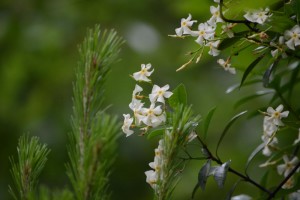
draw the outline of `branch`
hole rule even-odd
[[[224,16],[223,11],[223,0],[220,0],[220,4],[218,5],[220,5],[219,10],[221,19],[226,22],[231,23],[238,23],[246,25],[249,29],[255,32],[259,32],[259,29],[258,29],[249,25],[252,23],[246,20],[236,20],[228,19]]]
[[[300,166],[300,161],[289,174],[277,187],[273,192],[269,194],[269,196],[267,200],[271,200],[282,187],[292,176],[297,171]]]
[[[241,178],[245,181],[250,183],[262,191],[266,193],[271,194],[271,191],[267,190],[267,189],[256,182],[249,177],[244,175],[230,167],[229,167],[228,171],[240,177]],[[207,145],[203,142],[199,136],[197,136],[198,141],[201,143],[207,154],[207,159],[210,159],[214,161],[220,165],[224,164],[220,159],[214,156],[213,155],[209,149],[208,149]]]

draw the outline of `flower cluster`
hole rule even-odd
[[[192,30],[192,26],[198,21],[193,19],[190,13],[187,18],[182,18],[180,27],[175,29],[176,34],[175,37],[180,37],[191,36],[196,38],[195,42],[199,44],[202,50],[199,55],[196,62],[200,61],[204,47],[208,47],[209,49],[208,54],[213,56],[217,56],[221,53],[218,47],[223,39],[227,38],[231,38],[235,37],[233,29],[237,24],[235,23],[229,23],[224,20],[220,9],[220,5],[216,6],[210,6],[211,17],[205,22],[198,24],[198,30]],[[257,23],[263,25],[267,21],[268,21],[272,14],[271,15],[268,7],[264,9],[254,10],[249,10],[245,12],[244,18],[248,21],[253,23]],[[234,68],[230,67],[230,58],[228,58],[226,62],[222,59],[219,59],[218,62],[225,70],[234,75],[236,72]],[[221,34],[217,35],[216,31],[218,26],[220,26],[222,30]],[[219,4],[221,1],[215,0],[215,2]],[[223,12],[226,13],[226,10]]]
[[[160,141],[159,139],[159,144],[157,148],[155,150],[155,154],[154,161],[148,164],[152,169],[145,172],[146,178],[146,182],[150,184],[151,187],[155,190],[159,189],[157,188],[159,183],[163,178],[163,172],[162,167],[163,169],[163,162],[164,145],[164,141],[162,138]]]
[[[288,117],[289,111],[283,111],[283,105],[279,105],[276,109],[271,108],[273,107],[268,107],[267,111],[265,114],[263,125],[263,130],[264,132],[262,138],[264,146],[264,148],[262,152],[265,156],[271,156],[272,152],[277,149],[279,149],[275,146],[278,144],[278,140],[276,136],[276,134],[278,131],[280,126],[284,126],[284,124],[281,119],[284,118]],[[293,155],[291,160],[287,155],[284,155],[283,158],[284,164],[279,164],[277,167],[277,171],[279,175],[283,175],[285,177],[289,176],[290,173],[298,163],[299,161],[297,157]],[[287,189],[291,188],[294,186],[294,182],[293,175],[282,187],[282,188]],[[268,161],[267,162],[261,165],[261,167],[276,164],[276,162],[272,162]],[[298,144],[299,136],[294,142],[294,144]]]
[[[270,156],[272,154],[272,150],[276,149],[275,145],[278,143],[278,139],[276,137],[276,132],[278,131],[279,127],[280,126],[284,126],[283,121],[282,123],[281,119],[287,117],[289,113],[289,111],[286,111],[282,112],[283,110],[283,105],[279,105],[275,110],[271,107],[268,107],[266,114],[265,118],[264,116],[263,129],[264,133],[263,134],[262,139],[265,145],[265,146],[263,150],[263,154],[266,156]]]
[[[167,85],[160,87],[154,84],[152,90],[150,94],[146,96],[142,95],[143,88],[137,84],[136,84],[132,94],[132,100],[129,106],[133,113],[133,117],[129,114],[123,114],[124,118],[124,122],[122,128],[123,132],[128,136],[129,136],[135,132],[131,128],[135,127],[139,127],[141,130],[146,131],[151,127],[156,127],[162,124],[166,121],[165,104],[165,98],[169,98],[173,93],[169,91],[169,85]],[[141,64],[141,70],[137,72],[133,73],[132,77],[139,82],[146,82],[151,83],[151,80],[149,78],[154,71],[154,69],[151,70],[151,64]],[[144,99],[148,99],[151,101],[145,105]]]

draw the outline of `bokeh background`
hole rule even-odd
[[[78,60],[78,45],[83,41],[87,28],[91,28],[100,23],[102,28],[114,28],[126,40],[120,55],[121,60],[112,66],[112,71],[106,86],[105,104],[112,105],[109,111],[123,120],[122,114],[130,112],[128,107],[135,82],[128,76],[139,69],[142,63],[152,63],[155,69],[153,76],[154,82],[160,85],[169,84],[173,88],[183,82],[188,90],[188,100],[193,106],[195,112],[204,115],[213,107],[217,105],[217,110],[212,122],[207,140],[213,150],[223,128],[232,116],[247,108],[251,112],[256,110],[250,106],[256,104],[259,99],[239,108],[234,108],[234,102],[253,89],[248,88],[229,94],[225,94],[226,89],[233,84],[238,83],[241,77],[239,73],[235,76],[224,71],[216,63],[216,59],[206,54],[198,64],[191,64],[187,69],[180,72],[174,71],[190,59],[185,53],[197,49],[197,44],[192,40],[168,37],[180,24],[180,18],[186,18],[190,12],[198,22],[207,20],[210,16],[209,6],[213,4],[213,0],[143,0],[54,0],[50,1],[36,0],[1,0],[0,5],[0,151],[0,199],[9,199],[8,184],[12,183],[9,170],[9,156],[15,155],[19,136],[26,133],[39,136],[42,142],[47,143],[51,151],[46,167],[41,176],[40,184],[55,190],[69,185],[65,171],[65,164],[68,160],[66,146],[67,142],[67,133],[71,130],[70,119],[72,112],[72,83]],[[144,171],[149,170],[148,163],[152,161],[154,156],[154,149],[157,145],[157,139],[149,141],[144,137],[134,135],[128,138],[120,137],[116,166],[113,170],[111,182],[112,200],[129,199],[133,200],[152,199],[152,190],[145,180]],[[250,153],[260,142],[262,117],[256,117],[236,123],[220,148],[220,156],[224,161],[232,159],[232,167],[242,169]],[[197,177],[202,161],[194,161],[188,163],[182,179],[174,195],[174,199],[190,199]],[[224,188],[219,190],[213,180],[209,179],[207,190],[197,192],[196,199],[218,199],[225,196],[237,177],[230,174]],[[258,192],[253,188],[241,183],[240,192]],[[194,154],[199,155],[200,149],[199,145],[193,145]],[[259,179],[260,173],[252,173],[254,179]]]

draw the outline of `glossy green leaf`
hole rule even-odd
[[[208,113],[206,116],[203,125],[204,123],[203,138],[206,139],[209,126],[213,115],[216,109],[216,107],[213,107]]]
[[[245,172],[247,175],[247,171],[250,164],[256,155],[264,148],[265,144],[263,143],[261,144],[257,147],[255,149],[250,155],[247,160],[246,166],[245,168]]]
[[[262,96],[273,93],[275,92],[272,90],[268,90],[270,91],[259,91],[255,92],[255,94],[245,97],[236,102],[234,106],[236,108],[242,105],[247,102],[249,102],[249,101]]]
[[[211,167],[211,160],[209,159],[201,168],[198,174],[198,181],[196,185],[193,190],[192,195],[192,200],[194,197],[196,192],[199,188],[200,186],[203,191],[205,190],[205,188],[206,184],[208,176],[209,176],[209,174]]]
[[[222,40],[218,48],[219,50],[223,50],[233,45],[240,40],[240,38],[246,34],[247,33],[249,32],[247,31],[243,31],[241,32],[235,33],[235,37],[230,38],[226,38]]]
[[[223,188],[224,186],[225,181],[227,176],[227,174],[231,161],[227,161],[226,163],[222,164],[222,165],[215,168],[213,172],[213,175],[216,182],[219,188]]]
[[[244,73],[240,84],[240,86],[241,88],[243,84],[246,79],[251,72],[257,65],[262,59],[265,55],[266,54],[263,54],[261,55],[254,60],[247,68]]]
[[[173,91],[173,95],[168,99],[169,104],[172,108],[176,108],[178,104],[181,104],[186,105],[187,103],[187,93],[184,85],[182,84],[178,85]]]
[[[271,65],[265,72],[263,76],[263,85],[264,87],[268,87],[270,82],[270,77],[272,73],[276,68],[277,67],[280,60],[281,59],[276,59]]]
[[[262,177],[260,183],[261,186],[266,187],[267,185],[268,179],[270,172],[271,171],[267,171]],[[261,195],[263,192],[265,191],[261,191]]]
[[[239,179],[231,188],[226,197],[226,200],[231,200],[232,198],[232,196],[235,190],[238,185],[242,180],[243,179]],[[237,196],[233,197],[234,198]]]
[[[232,118],[231,119],[226,126],[221,135],[218,142],[216,149],[216,155],[218,158],[218,150],[221,143],[229,129],[234,123],[235,121],[246,113],[248,112],[246,111],[244,111],[236,115]]]
[[[160,129],[155,129],[148,133],[147,135],[147,139],[151,139],[155,137],[160,136],[164,134],[165,128],[158,128]]]
[[[231,86],[228,88],[227,87],[226,94],[228,94],[240,88],[240,83],[236,83],[238,84],[235,84]],[[252,84],[260,83],[261,81],[261,79],[254,79],[256,80],[251,80],[243,83],[243,86],[254,85]]]

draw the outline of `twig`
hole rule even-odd
[[[238,176],[244,180],[245,181],[250,183],[258,188],[264,192],[269,193],[267,194],[271,195],[271,191],[270,191],[253,180],[248,176],[246,176],[237,171],[230,167],[229,167],[228,171]],[[197,138],[202,145],[202,146],[206,151],[207,155],[208,153],[207,159],[210,159],[221,165],[224,163],[218,158],[217,158],[214,156],[212,154],[209,150],[207,146],[201,139],[198,135]]]
[[[300,166],[300,162],[298,162],[298,163],[294,168],[288,175],[277,187],[274,191],[270,193],[268,199],[266,200],[269,200],[273,198],[273,196],[274,198],[276,194],[282,187],[292,176],[297,171]]]
[[[236,20],[228,19],[224,16],[223,11],[223,0],[220,0],[220,4],[218,5],[220,5],[219,10],[221,19],[226,22],[231,23],[238,23],[246,25],[249,29],[255,32],[259,32],[259,29],[258,29],[249,25],[252,23],[246,20]]]

